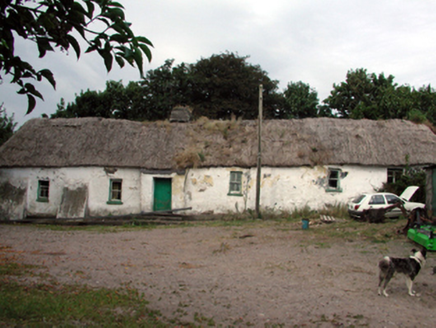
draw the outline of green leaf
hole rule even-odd
[[[16,92],[19,94],[26,94],[26,91],[24,87],[22,88],[18,91]]]
[[[116,31],[121,34],[125,34],[130,38],[134,39],[135,37],[133,33],[130,28],[131,24],[123,21],[115,21],[117,22],[113,23],[110,27]]]
[[[148,39],[142,36],[139,36],[135,37],[135,41],[136,40],[139,42],[144,43],[148,45],[153,47],[153,46],[152,42]]]
[[[143,75],[143,64],[142,51],[141,53],[140,49],[136,48],[134,52],[133,53],[133,57],[137,65],[139,70],[140,70],[141,76]]]
[[[45,57],[46,51],[54,51],[54,50],[51,46],[48,39],[46,38],[39,38],[37,37],[36,39],[39,52],[39,58]]]
[[[116,7],[124,9],[123,5],[117,2],[111,2],[107,5],[110,6]]]
[[[53,74],[50,70],[46,69],[42,69],[44,70],[41,70],[37,73],[39,74],[43,77],[52,85],[55,90],[56,88],[56,82],[54,78]]]
[[[147,46],[143,44],[139,44],[139,46],[144,53],[147,57],[148,61],[151,62],[152,58],[152,54],[148,46]]]
[[[123,27],[118,24],[115,23],[110,26],[113,30],[114,30],[120,34],[126,34],[123,28]]]
[[[36,89],[33,84],[27,83],[24,86],[26,90],[26,93],[30,93],[31,94],[38,97],[38,98],[43,99],[43,98],[42,94],[38,91]]]
[[[97,48],[96,46],[92,46],[88,47],[86,51],[85,52],[85,53],[89,53],[94,51],[98,49]]]
[[[125,35],[121,34],[113,34],[112,36],[111,34],[110,41],[114,41],[118,43],[124,43],[128,42],[128,38]]]
[[[71,35],[67,35],[67,39],[69,43],[73,48],[76,54],[77,58],[79,58],[81,50],[79,44],[76,39],[72,36]]]
[[[100,55],[104,60],[105,65],[108,73],[109,72],[111,71],[113,58],[111,53],[110,52],[110,51],[99,49],[98,50],[98,51]]]
[[[92,1],[86,1],[87,8],[88,10],[87,9],[87,14],[86,14],[89,19],[92,19],[93,18],[94,10],[94,3],[93,5]]]
[[[84,9],[82,5],[78,2],[74,1],[72,7],[74,9],[70,10],[70,15],[72,10],[79,14],[81,14],[77,16],[79,17],[83,15],[88,15],[88,11]],[[89,11],[89,7],[88,5],[88,9]]]
[[[26,114],[27,115],[31,113],[35,107],[36,106],[36,102],[35,98],[31,95],[27,94],[28,102],[28,108]]]
[[[30,72],[25,72],[22,74],[22,78],[32,78],[35,76]]]
[[[101,16],[106,17],[112,20],[113,21],[117,21],[118,19],[123,20],[125,19],[124,11],[122,9],[116,8],[107,8],[107,11],[103,12],[101,15]]]
[[[123,60],[122,56],[116,55],[115,58],[119,66],[122,68],[124,67],[125,63],[124,58]]]

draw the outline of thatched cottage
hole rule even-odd
[[[150,122],[144,123],[122,120],[91,118],[73,119],[33,119],[24,124],[14,136],[0,148],[0,218],[50,217],[69,218],[134,214],[151,211],[192,207],[191,213],[242,211],[255,208],[256,188],[256,168],[258,149],[256,121],[219,121],[201,120],[189,123]],[[290,210],[303,207],[320,208],[328,204],[343,203],[360,193],[376,190],[405,166],[430,166],[436,164],[436,137],[427,126],[400,120],[380,121],[312,118],[299,120],[273,120],[264,122],[262,132],[262,160],[260,206],[273,210]]]

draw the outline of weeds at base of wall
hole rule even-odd
[[[339,204],[333,204],[318,210],[313,210],[308,206],[289,211],[275,211],[267,209],[261,209],[261,219],[257,219],[255,211],[249,210],[239,213],[215,214],[202,215],[194,220],[165,225],[152,224],[142,225],[136,223],[127,225],[105,226],[98,225],[82,226],[44,225],[44,229],[48,228],[54,230],[79,230],[92,231],[98,233],[115,233],[120,231],[166,229],[197,227],[236,227],[246,229],[268,227],[273,227],[278,230],[295,231],[302,231],[302,218],[310,220],[310,228],[304,231],[308,237],[308,243],[313,243],[315,238],[317,243],[326,247],[339,240],[346,241],[354,241],[363,240],[375,243],[384,243],[405,237],[397,232],[407,224],[406,218],[390,219],[381,224],[377,224],[357,221],[350,218],[345,205]],[[320,219],[321,214],[336,218],[336,222],[328,224],[322,223]]]
[[[304,218],[311,220],[319,218],[322,215],[326,215],[338,218],[349,218],[347,207],[345,204],[338,203],[336,204],[328,204],[322,209],[314,210],[307,205],[301,208],[296,208],[291,211],[280,211],[269,209],[260,209],[260,219],[265,220],[284,220],[292,222],[302,221],[300,220]],[[250,209],[241,213],[230,213],[223,215],[221,219],[225,221],[233,221],[254,220],[258,219],[255,211]]]

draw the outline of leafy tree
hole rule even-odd
[[[287,87],[284,92],[284,111],[287,118],[297,118],[318,117],[318,97],[317,92],[308,85],[300,81],[298,82],[292,82],[288,83]]]
[[[28,114],[34,109],[36,102],[35,97],[43,99],[42,95],[29,80],[35,80],[39,82],[44,78],[55,88],[56,84],[52,72],[48,69],[37,70],[29,63],[24,61],[16,54],[14,45],[16,36],[32,41],[36,44],[40,58],[44,57],[47,51],[53,51],[57,48],[63,51],[73,48],[78,59],[80,57],[81,49],[75,35],[79,35],[86,43],[88,47],[85,53],[96,52],[102,57],[107,71],[111,70],[114,58],[119,66],[123,67],[127,61],[132,66],[136,65],[142,77],[143,71],[143,54],[151,61],[150,41],[146,38],[141,36],[135,36],[130,27],[130,23],[126,22],[124,14],[124,7],[117,2],[110,0],[41,0],[37,1],[17,0],[5,0],[0,3],[0,70],[5,75],[12,75],[11,83],[16,83],[19,87],[19,94],[28,95]],[[4,76],[0,76],[1,81]]]
[[[77,95],[75,101],[66,105],[62,98],[56,112],[50,116],[53,118],[95,117],[131,119],[132,120],[144,119],[145,115],[145,105],[143,102],[143,90],[137,82],[130,82],[125,88],[121,81],[107,81],[105,90],[101,92],[88,90]]]
[[[79,95],[76,94],[75,102],[69,103],[66,107],[63,98],[60,104],[58,104],[58,109],[55,113],[51,115],[51,118],[58,118],[93,117],[102,117],[107,118],[111,117],[110,107],[107,107],[104,101],[104,98],[101,92],[94,91],[88,90],[84,92],[82,90]]]
[[[411,120],[415,119],[414,121],[419,120],[417,121],[427,120],[431,122],[432,124],[436,124],[436,92],[430,85],[421,87],[417,90],[413,89],[410,93],[412,98],[413,103],[413,110],[407,114],[407,118]]]
[[[114,110],[113,114],[115,118],[119,118],[133,120],[147,120],[148,114],[147,104],[144,100],[144,93],[143,89],[138,82],[131,81],[124,89],[124,100],[115,104]]]
[[[58,111],[51,117],[73,117],[94,116],[124,118],[135,120],[159,120],[169,118],[171,111],[175,106],[182,105],[193,107],[195,117],[205,116],[214,119],[227,119],[233,115],[250,119],[257,118],[258,112],[259,83],[264,84],[263,105],[266,118],[282,118],[282,95],[276,92],[278,82],[270,80],[264,71],[258,66],[252,66],[246,62],[246,58],[227,53],[222,55],[214,55],[208,59],[203,59],[194,64],[181,64],[173,67],[174,60],[167,60],[161,67],[147,72],[143,80],[137,83],[132,81],[125,90],[120,82],[108,82],[105,91],[101,93],[89,90],[76,97],[76,102],[68,105],[65,109],[65,104],[58,105]]]
[[[417,90],[407,85],[398,86],[394,81],[394,77],[390,75],[386,78],[383,73],[377,76],[375,73],[368,74],[366,69],[348,70],[346,81],[334,86],[329,97],[323,102],[328,106],[340,117],[358,119],[366,118],[369,119],[391,119],[395,118],[408,119],[418,122],[422,122],[428,120],[435,125],[436,122],[436,94],[430,85],[421,87]]]
[[[337,116],[332,112],[332,110],[328,105],[324,104],[321,104],[317,106],[317,110],[318,112],[317,116],[320,117],[330,117],[332,118]]]
[[[336,111],[339,117],[360,119],[365,118],[373,119],[392,118],[395,113],[393,113],[395,101],[395,92],[396,84],[393,83],[394,77],[391,75],[386,78],[383,73],[378,76],[375,74],[368,74],[366,69],[348,70],[345,82],[338,84],[334,84],[333,89],[329,97],[324,101],[331,109]]]
[[[193,87],[190,76],[190,65],[184,63],[173,67],[174,59],[167,59],[163,65],[154,70],[148,71],[145,78],[140,83],[143,89],[144,97],[144,102],[146,110],[144,119],[149,120],[158,120],[167,119],[170,115],[172,108],[178,105],[190,105],[192,97]]]
[[[8,140],[13,134],[17,123],[14,122],[14,115],[10,116],[7,116],[6,110],[3,105],[0,105],[0,146]]]
[[[254,66],[246,62],[248,57],[240,57],[232,53],[226,53],[219,55],[213,55],[209,58],[199,60],[196,64],[192,65],[190,69],[191,80],[193,90],[192,101],[195,117],[204,116],[214,119],[226,119],[231,117],[232,115],[246,119],[252,119],[258,116],[259,85],[263,84],[263,106],[265,117],[270,118],[276,117],[279,102],[279,98],[276,91],[278,87],[278,81],[271,80],[263,70],[258,65]]]

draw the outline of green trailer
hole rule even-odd
[[[427,250],[432,251],[436,251],[436,241],[435,226],[431,225],[418,225],[414,227],[407,230],[407,237],[411,240],[426,248]]]

